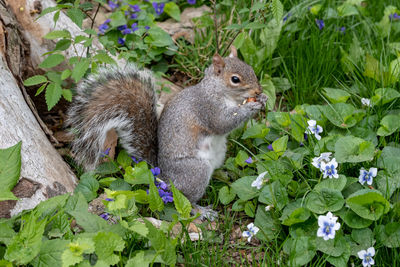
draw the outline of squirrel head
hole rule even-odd
[[[212,65],[206,70],[205,79],[217,81],[218,83],[223,85],[221,89],[223,89],[225,94],[235,100],[240,102],[244,99],[258,95],[262,93],[262,89],[254,72],[253,68],[238,58],[236,49],[232,46],[230,55],[228,57],[222,58],[217,52],[213,57]]]

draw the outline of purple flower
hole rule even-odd
[[[111,19],[106,19],[104,22],[104,24],[107,24],[111,22]]]
[[[160,189],[164,190],[168,190],[168,186],[165,182],[161,181],[162,182],[156,182],[156,186]]]
[[[99,26],[99,32],[100,34],[104,34],[105,32],[109,27],[107,23],[106,24],[107,19],[104,23]]]
[[[136,5],[129,5],[134,12],[140,12],[141,10],[139,6],[140,5],[134,4]]]
[[[274,150],[272,146],[272,144],[269,144],[267,148],[268,150],[273,151]]]
[[[135,19],[139,16],[135,13],[132,13],[130,16],[131,19]]]
[[[109,0],[108,3],[108,4],[113,11],[116,7],[117,9],[119,5],[118,6],[117,1],[115,2],[111,0]]]
[[[151,171],[154,176],[156,176],[160,174],[160,168],[158,167],[154,167],[156,168],[152,168]]]
[[[162,199],[164,203],[173,202],[173,196],[171,192],[165,191],[161,189],[159,189],[159,194]]]
[[[115,200],[111,198],[107,198],[104,200],[109,201],[113,201]]]
[[[124,29],[122,32],[123,35],[131,34],[132,32],[132,30],[130,29]]]
[[[187,0],[187,2],[191,5],[192,5],[196,4],[196,0]]]
[[[107,213],[103,213],[99,216],[102,218],[107,221],[109,218],[109,213],[105,212]]]
[[[284,15],[283,22],[286,22],[291,15],[290,11],[285,17]]]
[[[131,158],[136,164],[140,162],[141,160],[142,159],[137,159],[133,156],[131,156]]]
[[[391,20],[396,20],[400,19],[400,15],[396,13],[392,13],[394,14],[390,14],[389,17]]]
[[[344,26],[340,28],[340,32],[343,34],[345,34],[346,30],[346,26],[345,28]]]
[[[150,26],[145,26],[144,28],[147,30],[151,29],[150,28]]]
[[[164,9],[165,3],[159,3],[153,2],[152,4],[155,11],[157,15],[161,15],[163,13]]]
[[[322,30],[325,26],[324,21],[321,19],[322,20],[316,19],[316,23],[320,30]]]
[[[128,28],[128,27],[125,23],[125,25],[118,26],[117,29],[118,30],[122,31]]]
[[[111,148],[107,148],[104,152],[103,151],[101,157],[103,157],[108,156]]]
[[[244,161],[247,162],[245,163],[251,164],[253,161],[251,157],[250,157]]]
[[[131,26],[132,30],[132,32],[134,32],[138,30],[140,28],[136,25],[139,25],[137,23],[133,23]]]
[[[307,133],[304,133],[304,140],[307,141],[308,140],[308,136]]]
[[[118,44],[123,45],[125,44],[125,40],[123,38],[119,37],[118,40]]]

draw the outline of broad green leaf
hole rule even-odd
[[[71,9],[67,9],[67,15],[81,30],[82,28],[82,24],[84,17],[85,19],[85,14],[78,8],[69,8]]]
[[[323,6],[321,4],[317,4],[312,6],[309,8],[309,11],[314,15],[318,15]]]
[[[389,136],[400,128],[400,115],[394,114],[389,114],[382,118],[379,129],[377,131],[377,135],[380,136]]]
[[[281,156],[285,152],[287,147],[288,137],[287,135],[284,136],[276,140],[272,143],[273,151],[279,155],[277,156]]]
[[[164,10],[168,15],[174,19],[179,22],[180,20],[180,10],[178,6],[173,2],[169,2],[165,4]]]
[[[313,191],[308,194],[306,198],[305,203],[306,207],[311,211],[318,214],[323,214],[329,211],[333,212],[341,209],[345,202],[343,197],[340,191],[332,189],[326,188],[322,188],[318,191]]]
[[[117,173],[121,170],[116,166],[117,165],[113,162],[105,162],[101,164],[93,171],[96,173],[101,175],[105,175]]]
[[[332,256],[337,257],[343,254],[346,249],[347,249],[346,244],[347,243],[343,236],[334,239],[326,240],[320,237],[316,238],[316,249],[328,255]]]
[[[335,104],[336,103],[346,102],[350,96],[350,94],[346,91],[341,89],[329,88],[323,88],[324,92],[324,94],[328,99],[331,103]]]
[[[258,191],[256,187],[251,187],[252,182],[256,179],[256,176],[246,176],[237,180],[231,184],[231,185],[233,192],[237,194],[240,199],[246,201],[251,199],[257,196],[258,195]]]
[[[99,261],[100,260],[104,262],[108,265],[116,265],[120,260],[120,256],[113,253],[116,252],[122,252],[125,246],[125,242],[120,236],[114,233],[110,232],[100,232],[92,239],[95,243],[95,251],[97,256]]]
[[[93,59],[99,60],[102,63],[115,65],[116,63],[114,59],[107,54],[105,53],[99,53],[94,56],[93,55]]]
[[[132,164],[133,160],[132,159],[126,151],[127,150],[120,150],[122,151],[118,154],[117,161],[120,166],[122,166],[123,169],[125,169]]]
[[[391,248],[395,248],[400,247],[400,223],[398,222],[392,222],[385,225],[378,225],[375,229],[375,234],[377,238],[381,243],[387,247]]]
[[[63,252],[61,256],[62,262],[62,266],[69,266],[74,265],[83,261],[83,254],[87,254],[95,252],[94,251],[94,247],[95,245],[92,239],[93,238],[85,237],[78,237],[75,241],[68,244],[67,245],[67,249]]]
[[[70,195],[69,194],[65,194],[63,195],[59,195],[46,200],[41,202],[36,206],[35,210],[40,218],[44,218],[50,215],[53,215],[56,211],[61,209],[64,206],[68,199]]]
[[[393,62],[392,60],[389,66],[389,71],[390,77],[389,75],[390,83],[392,84],[398,81],[400,76],[400,57],[396,58],[398,59],[394,59]]]
[[[245,214],[249,217],[254,218],[255,214],[255,209],[256,207],[252,201],[249,201],[245,203],[244,210]]]
[[[38,256],[31,262],[34,267],[60,266],[62,266],[62,261],[61,257],[63,252],[67,249],[67,246],[70,242],[66,240],[56,239],[52,239],[54,240],[46,240],[42,242]]]
[[[345,209],[345,208],[337,212],[337,213],[344,222],[350,227],[354,229],[359,229],[364,228],[369,226],[374,222],[371,220],[365,219],[359,216],[350,209]]]
[[[61,76],[61,80],[65,80],[67,78],[71,75],[71,71],[70,69],[66,69],[62,72]]]
[[[81,79],[85,74],[88,69],[90,64],[90,60],[85,58],[81,58],[81,59],[75,66],[72,70],[71,77],[72,78],[76,81],[74,82],[79,82]]]
[[[337,7],[337,9],[339,16],[344,17],[349,16],[358,15],[358,10],[355,6],[348,3],[345,3]]]
[[[265,204],[274,206],[278,210],[282,210],[286,205],[289,201],[288,195],[285,187],[283,187],[281,183],[279,181],[275,181],[273,182],[268,184],[264,186],[259,196],[258,201]]]
[[[242,28],[246,29],[250,29],[254,30],[258,29],[262,29],[266,27],[266,24],[258,22],[251,22],[249,23]]]
[[[124,180],[129,183],[133,185],[140,184],[149,184],[149,180],[150,182],[152,178],[153,180],[153,175],[151,171],[149,170],[147,165],[146,162],[141,162],[137,164],[136,163],[135,168],[133,168],[129,166],[125,169]]]
[[[70,46],[72,42],[70,41],[72,40],[66,39],[62,39],[58,41],[55,48],[54,47],[54,51],[63,51],[67,50]]]
[[[335,266],[346,266],[348,263],[351,253],[351,248],[349,242],[345,242],[347,241],[346,239],[342,237],[341,239],[341,243],[337,245],[340,246],[344,246],[344,253],[337,257],[331,256],[330,255],[327,259],[328,262]]]
[[[297,223],[305,222],[310,216],[310,211],[304,207],[302,206],[301,199],[289,203],[283,210],[280,219],[281,220],[283,225],[290,226]]]
[[[94,214],[88,212],[88,211],[75,210],[73,211],[68,211],[68,213],[74,217],[76,221],[76,223],[82,227],[85,231],[89,233],[93,233],[101,231],[107,228],[108,226],[107,222],[105,220],[98,216]]]
[[[271,6],[271,10],[274,17],[277,23],[280,23],[282,19],[283,15],[284,8],[283,7],[282,3],[278,0],[272,0]]]
[[[268,115],[268,121],[272,122],[272,121],[283,127],[288,127],[291,123],[291,121],[289,113],[285,112],[269,112]]]
[[[390,210],[390,204],[382,195],[379,191],[375,190],[367,189],[363,189],[365,190],[360,190],[354,193],[347,198],[346,203],[356,214],[365,219],[372,220],[376,221],[384,214]]]
[[[99,183],[96,178],[92,175],[88,174],[84,175],[82,175],[78,184],[75,188],[74,192],[75,194],[79,192],[81,192],[84,196],[86,198],[87,202],[89,202],[97,197],[97,192],[99,188]]]
[[[235,161],[236,165],[243,167],[248,164],[245,161],[249,158],[248,154],[245,151],[241,150],[240,150],[235,158]]]
[[[9,245],[13,238],[17,233],[12,229],[12,225],[5,222],[0,222],[0,243],[2,243],[6,245]]]
[[[67,30],[54,30],[45,35],[43,38],[51,40],[59,38],[71,38],[71,35],[69,31]]]
[[[257,123],[247,128],[243,134],[242,139],[246,139],[251,138],[251,139],[258,138],[263,138],[267,135],[270,130],[270,128],[267,128],[264,124],[260,123]]]
[[[275,239],[279,234],[281,229],[281,225],[279,221],[271,215],[271,212],[266,212],[264,207],[260,205],[258,205],[256,215],[254,222],[254,223],[260,230],[256,235],[257,238],[266,241],[271,241]]]
[[[375,90],[375,95],[371,97],[371,100],[374,105],[383,105],[391,102],[395,99],[399,98],[400,97],[400,93],[395,90],[391,88],[380,88]]]
[[[9,244],[5,253],[4,258],[5,259],[19,265],[23,265],[27,264],[33,260],[38,254],[41,248],[42,238],[46,224],[47,220],[43,220],[39,221],[35,215],[32,212],[31,215],[25,219],[26,221],[19,233],[15,236]]]
[[[72,101],[72,91],[69,89],[62,89],[62,95],[64,98],[65,99],[70,102]]]
[[[180,213],[183,218],[188,218],[190,217],[190,213],[192,209],[192,207],[189,200],[177,189],[175,187],[171,182],[171,190],[173,194],[175,209]]]
[[[395,147],[388,146],[384,147],[380,156],[378,159],[378,168],[382,168],[386,169],[389,173],[395,173],[400,171],[400,148],[396,147]]]
[[[133,257],[131,256],[127,262],[125,266],[128,267],[148,267],[152,263],[154,258],[155,258],[155,254],[154,251],[147,251],[139,250],[141,251],[136,251]],[[146,253],[147,252],[152,252],[152,254]]]
[[[267,105],[268,110],[273,110],[275,106],[276,96],[276,92],[275,87],[270,77],[266,75],[265,75],[263,79],[260,82],[261,85],[263,89],[263,93],[267,95],[268,96]]]
[[[365,65],[365,69],[363,74],[364,76],[372,78],[379,82],[381,81],[381,75],[382,75],[381,71],[381,67],[379,61],[369,54],[366,54],[365,58],[366,60]]]
[[[336,103],[330,105],[324,106],[320,106],[320,108],[323,113],[328,120],[333,124],[338,127],[343,128],[349,128],[353,126],[357,123],[357,121],[354,117],[355,109],[353,105],[344,103]]]
[[[56,66],[63,62],[65,59],[65,57],[63,55],[59,54],[53,54],[44,59],[39,65],[40,68],[51,68]]]
[[[346,176],[340,174],[338,179],[325,179],[323,180],[319,183],[315,185],[314,189],[317,191],[318,191],[324,188],[333,189],[338,191],[342,191],[346,185],[347,181]]]
[[[374,240],[373,234],[370,228],[364,228],[362,229],[353,229],[351,233],[351,236],[353,240],[359,244],[366,246],[364,247],[369,247],[373,246]]]
[[[148,36],[144,38],[145,43],[147,43],[157,47],[166,47],[174,44],[173,43],[171,36],[170,38],[170,35],[160,28],[156,26],[152,26],[148,31]]]
[[[366,161],[371,161],[374,156],[375,149],[374,145],[370,142],[357,137],[351,136],[344,136],[346,137],[339,138],[335,145],[335,157],[338,163],[342,163],[349,162],[354,163]]]
[[[79,193],[75,194],[68,198],[68,199],[65,204],[64,209],[65,212],[74,211],[81,211],[83,212],[88,210],[88,205],[86,199],[82,193],[78,192]]]
[[[377,189],[384,195],[386,199],[390,199],[390,198],[395,191],[399,188],[400,188],[400,172],[398,171],[395,172],[390,174],[388,172],[384,171],[379,171],[376,178],[374,178],[375,182],[377,185]]]
[[[223,186],[219,191],[219,199],[222,204],[225,205],[229,204],[229,203],[235,199],[236,195],[236,193],[227,186]]]
[[[45,96],[47,106],[49,111],[57,104],[60,99],[62,95],[62,89],[60,85],[60,84],[52,82],[50,83],[49,83],[46,89]]]
[[[30,86],[39,84],[47,82],[47,78],[45,76],[41,75],[36,75],[34,76],[33,76],[25,80],[24,83],[25,86]]]
[[[306,120],[304,116],[299,114],[290,114],[291,123],[290,125],[291,131],[291,135],[295,140],[299,142],[303,142],[304,141],[304,137],[305,129],[307,128],[307,124]]]
[[[21,148],[22,142],[18,142],[18,143],[11,147],[4,149],[0,149],[0,201],[9,200],[19,200],[10,192],[18,182],[20,176],[21,164]]]
[[[158,211],[162,211],[164,208],[164,203],[161,197],[160,197],[158,189],[154,183],[155,182],[150,182],[149,189],[149,207],[153,212],[157,210]]]
[[[288,259],[289,265],[290,266],[303,266],[310,262],[314,257],[316,253],[316,248],[314,240],[311,237],[307,236],[299,236],[301,237],[293,238],[289,239],[288,246],[287,251],[288,249],[289,261]]]

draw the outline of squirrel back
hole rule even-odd
[[[154,84],[154,79],[150,71],[140,70],[133,66],[129,66],[121,70],[117,68],[101,68],[97,74],[93,74],[79,83],[76,89],[77,93],[72,104],[67,113],[67,126],[71,126],[75,137],[72,143],[72,151],[78,163],[83,164],[86,170],[91,170],[96,167],[107,149],[104,145],[108,131],[117,131],[120,143],[130,155],[154,165],[157,161],[157,120],[156,105],[157,99]]]

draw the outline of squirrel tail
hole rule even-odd
[[[129,66],[124,69],[119,69],[115,67],[101,68],[97,74],[93,74],[79,83],[76,89],[77,94],[67,113],[66,125],[71,127],[75,137],[72,143],[72,151],[78,163],[83,164],[86,170],[91,170],[96,167],[107,149],[105,145],[107,133],[113,130],[118,134],[120,145],[132,156],[146,161],[151,164],[156,165],[157,155],[157,117],[156,104],[157,100],[155,91],[154,78],[151,72],[147,70],[139,70],[133,66]]]

